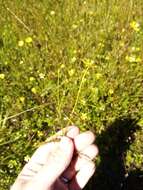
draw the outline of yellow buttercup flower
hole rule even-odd
[[[4,79],[5,78],[5,74],[1,73],[0,74],[0,79]]]
[[[31,90],[35,95],[37,92],[36,88],[33,87]]]
[[[30,156],[28,155],[27,154],[24,158],[24,161],[27,162],[30,160]]]
[[[89,67],[93,65],[94,63],[94,61],[90,59],[84,59],[83,62],[87,68],[88,67]]]
[[[27,37],[25,40],[26,43],[32,43],[33,39],[31,37]]]
[[[35,80],[35,78],[34,77],[30,77],[29,79],[31,82]]]
[[[100,73],[98,73],[95,75],[96,79],[100,79],[102,76],[102,74]]]
[[[127,54],[126,59],[127,61],[131,63],[138,62],[138,63],[141,62],[141,58],[139,57],[134,56],[136,55],[132,55],[128,56]]]
[[[55,11],[51,11],[50,14],[52,16],[56,15],[55,14]]]
[[[40,73],[39,75],[40,79],[44,79],[45,75],[46,74]]]
[[[114,90],[113,89],[109,89],[109,92],[108,90],[109,95],[110,95],[114,94]]]
[[[65,68],[65,65],[63,64],[62,63],[60,67],[61,69]]]
[[[72,69],[68,71],[68,74],[71,76],[73,76],[75,72],[75,71],[76,70]]]
[[[87,120],[88,118],[88,117],[87,113],[81,113],[81,119],[83,120]]]
[[[72,57],[71,60],[72,64],[73,63],[77,60],[76,57]]]
[[[24,45],[24,41],[23,40],[19,40],[21,41],[18,41],[18,46],[21,47]]]
[[[26,98],[22,96],[19,98],[22,103],[24,103],[25,99]]]
[[[140,63],[142,61],[140,57],[137,57],[136,60],[136,62]]]
[[[138,22],[134,21],[133,20],[130,24],[130,26],[133,30],[137,32],[140,31],[140,24]]]
[[[78,25],[77,24],[73,24],[72,27],[74,29],[78,28]]]

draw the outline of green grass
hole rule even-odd
[[[78,0],[67,1],[61,0],[46,1],[48,0],[36,1],[5,0],[0,2],[1,11],[0,14],[0,53],[0,148],[1,152],[0,169],[0,182],[2,190],[8,189],[9,185],[12,184],[15,178],[25,162],[25,158],[31,155],[38,143],[42,141],[59,129],[70,124],[74,124],[80,127],[82,131],[89,129],[95,132],[97,136],[107,129],[110,125],[120,118],[129,118],[137,120],[139,125],[143,127],[143,89],[142,85],[143,79],[143,4],[143,0],[122,0],[118,1],[114,0],[90,0],[86,1]],[[142,130],[137,133],[135,142],[127,153],[126,164],[129,169],[133,167],[141,169],[142,161],[142,150],[141,143],[138,139],[142,140]]]

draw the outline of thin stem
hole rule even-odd
[[[37,106],[34,106],[36,107],[30,108],[28,109],[18,113],[14,115],[8,117],[0,121],[6,121],[13,118],[17,117],[27,112],[28,112],[32,111],[41,107],[44,107],[49,104],[47,103]]]
[[[89,68],[90,67],[87,67],[83,74],[79,88],[79,89],[77,93],[77,97],[76,98],[75,103],[69,117],[69,122],[68,120],[67,126],[68,126],[70,122],[74,112],[75,112],[76,107],[78,103],[79,98],[82,87],[82,86],[84,82],[85,77]]]
[[[6,8],[15,18],[19,23],[23,25],[25,29],[29,32],[31,32],[31,31],[27,25],[17,16],[14,12],[7,7]]]

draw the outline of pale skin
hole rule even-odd
[[[79,128],[75,126],[66,127],[67,131],[66,136],[62,136],[60,141],[56,142],[52,141],[53,142],[48,142],[37,149],[33,155],[30,160],[24,167],[18,176],[14,184],[10,190],[33,190],[31,189],[38,190],[79,190],[83,189],[89,180],[95,172],[95,164],[92,160],[97,156],[98,150],[97,146],[93,144],[95,139],[94,135],[91,131],[87,131],[83,133],[80,133]]]

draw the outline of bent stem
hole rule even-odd
[[[80,94],[84,81],[86,75],[88,70],[89,70],[89,67],[87,67],[83,74],[79,88],[79,90],[78,90],[76,98],[75,103],[69,117],[68,121],[67,126],[69,125],[71,120],[72,120],[73,114],[74,113],[78,103]]]

